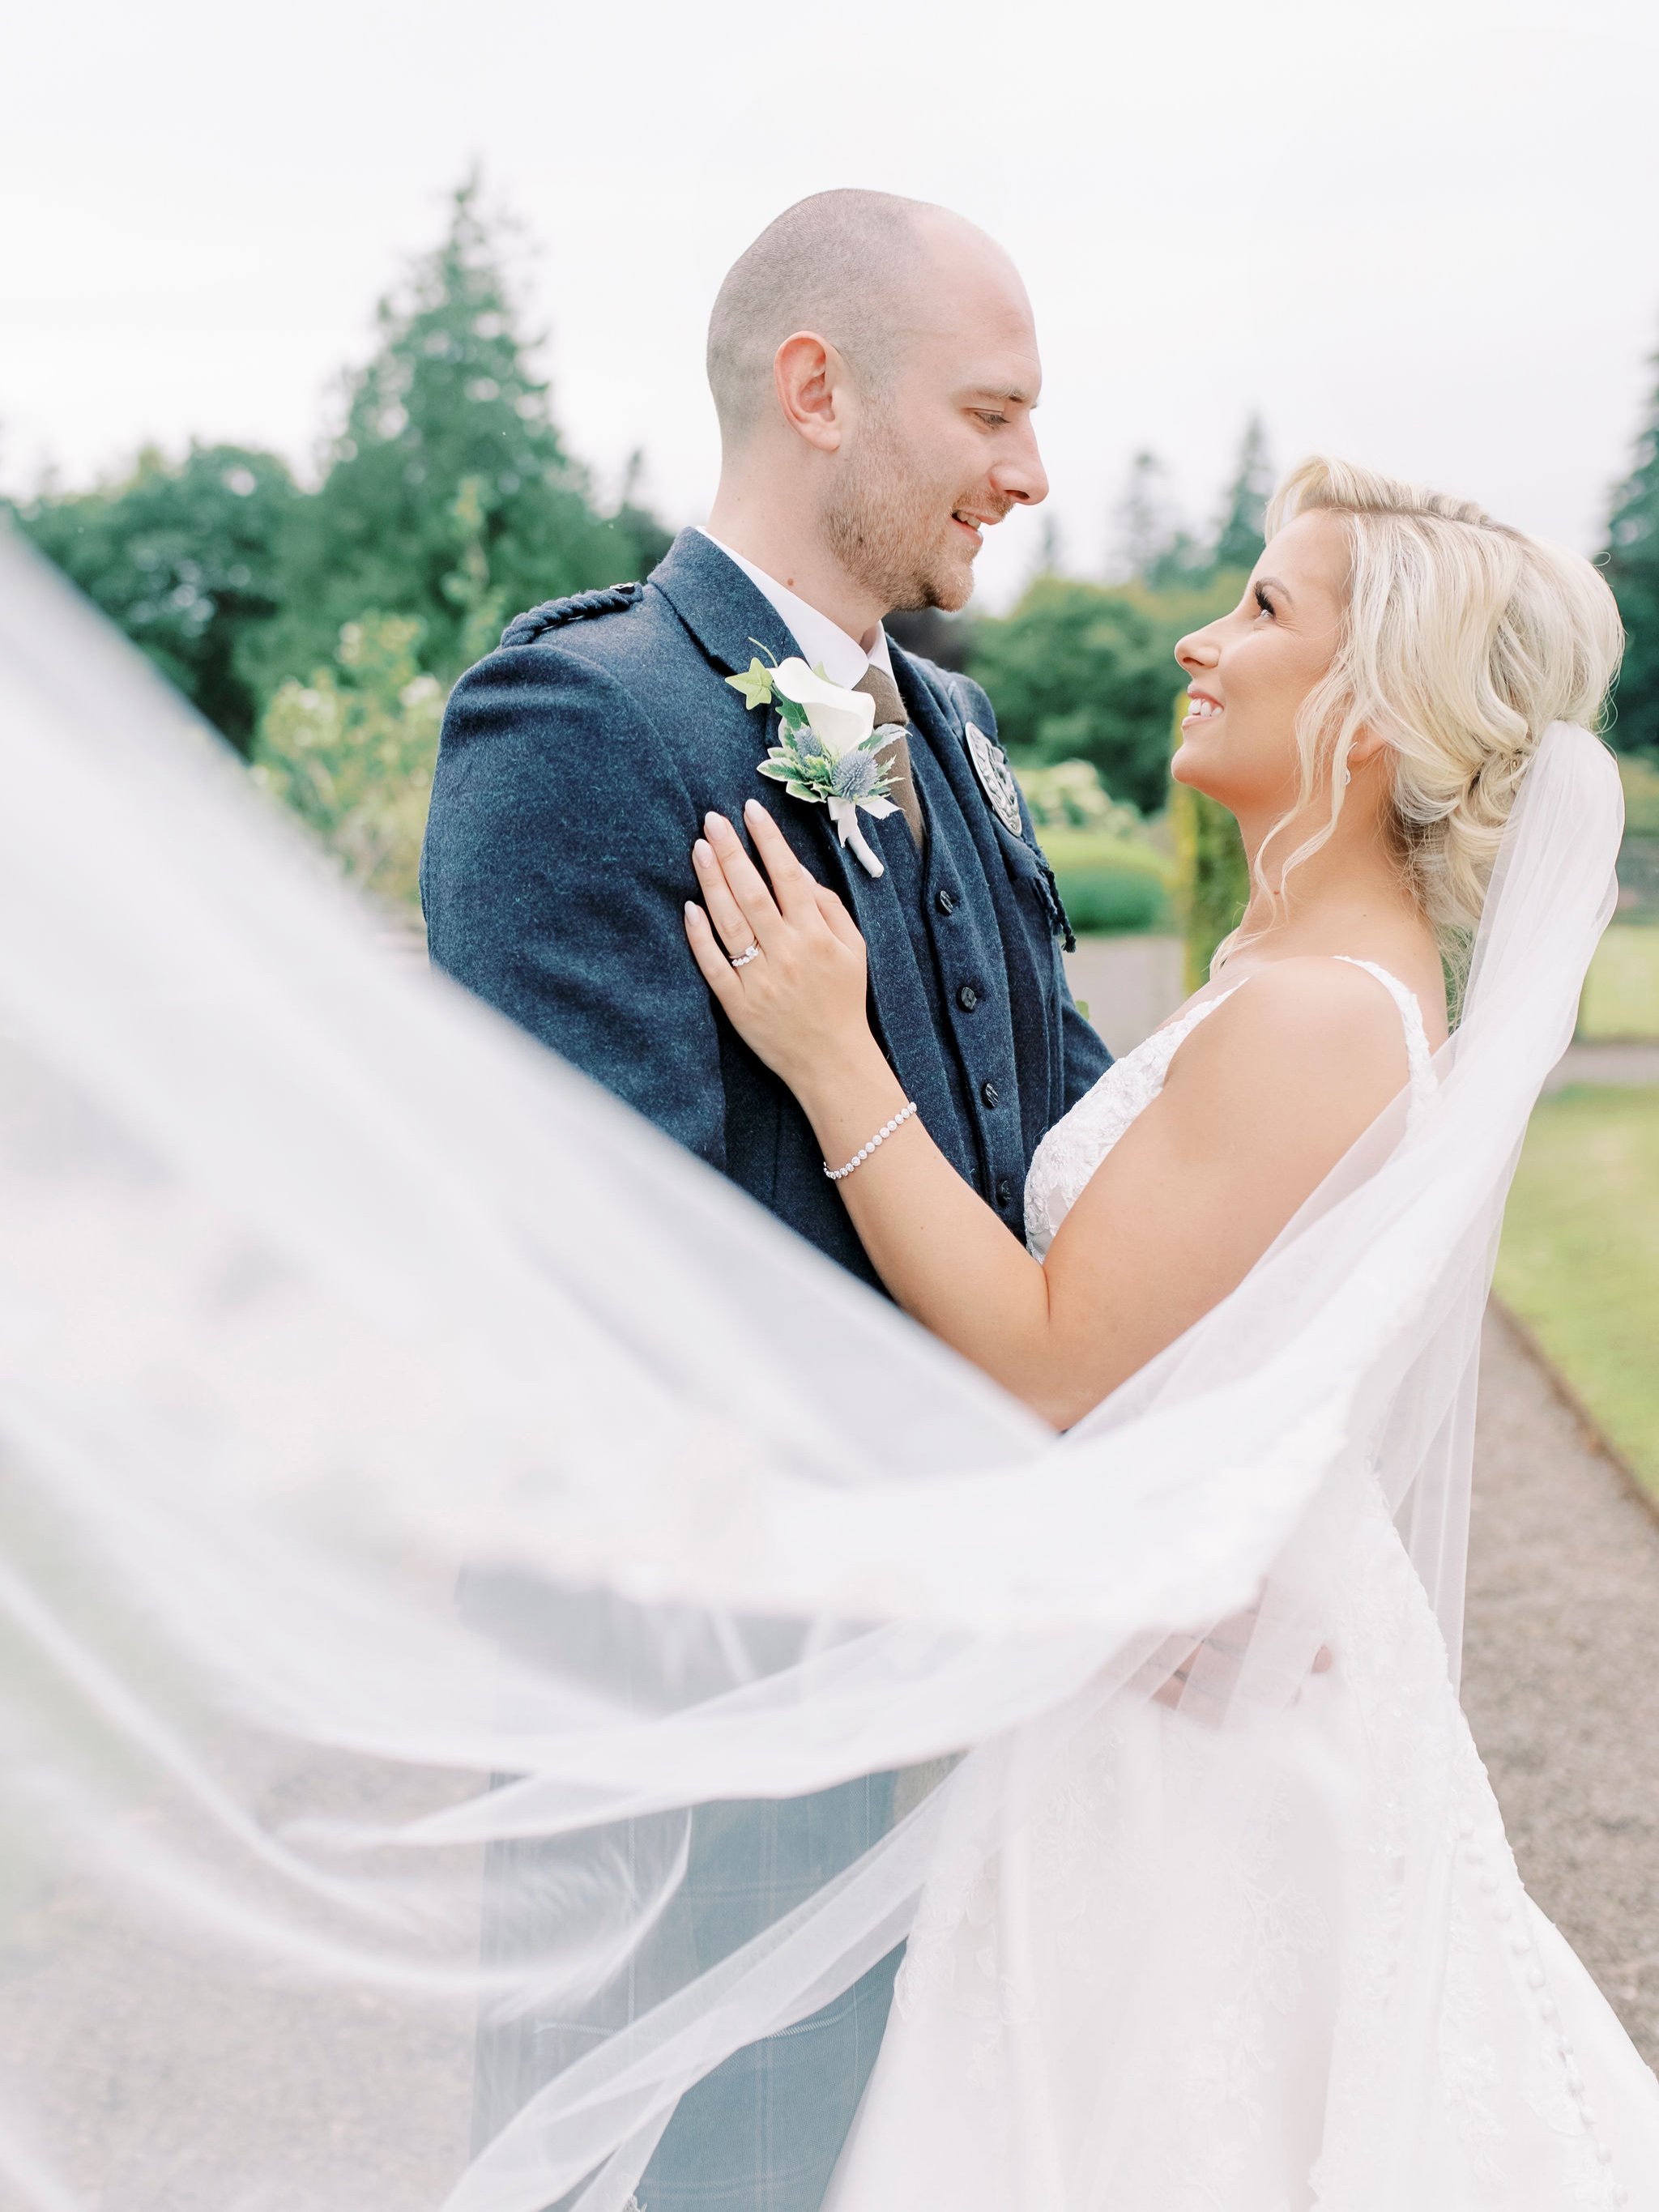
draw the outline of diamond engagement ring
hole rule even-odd
[[[750,945],[740,954],[731,958],[731,965],[735,969],[742,969],[761,955],[762,949],[757,941],[751,940]]]

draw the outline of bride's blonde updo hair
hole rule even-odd
[[[1340,639],[1329,670],[1305,702],[1297,721],[1304,805],[1324,785],[1331,794],[1329,823],[1290,856],[1279,879],[1326,841],[1340,810],[1348,750],[1364,729],[1382,736],[1395,756],[1393,834],[1411,890],[1450,951],[1472,939],[1509,813],[1540,739],[1556,720],[1595,727],[1622,651],[1623,634],[1612,592],[1589,561],[1492,520],[1475,504],[1418,488],[1329,457],[1306,459],[1278,488],[1265,520],[1269,538],[1299,514],[1319,510],[1339,518],[1349,546],[1351,569]]]

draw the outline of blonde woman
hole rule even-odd
[[[1352,1528],[1301,1589],[1292,1561],[1271,1603],[1304,1638],[1262,1636],[1266,1607],[1194,1651],[1149,1653],[1137,1694],[1081,1701],[999,1786],[988,1820],[956,1807],[913,1931],[893,2020],[830,2199],[838,2212],[950,2204],[952,2212],[1157,2212],[1600,2205],[1659,2202],[1659,2091],[1577,1963],[1525,1898],[1456,1700],[1443,1628],[1368,1470]],[[1494,523],[1476,507],[1331,460],[1310,460],[1279,489],[1263,556],[1238,607],[1177,647],[1192,696],[1173,773],[1235,813],[1250,859],[1254,896],[1206,985],[1048,1132],[1030,1169],[1022,1243],[936,1149],[871,1031],[863,942],[839,902],[810,877],[758,803],[744,815],[764,876],[729,823],[711,817],[693,854],[704,902],[686,913],[692,951],[725,1016],[801,1101],[865,1250],[899,1305],[1060,1430],[1071,1429],[1225,1302],[1369,1132],[1390,1143],[1432,1115],[1448,994],[1467,963],[1511,810],[1555,725],[1595,725],[1621,643],[1613,599],[1589,564]],[[1240,1695],[1277,1650],[1304,1653],[1283,1694]],[[1462,1534],[1453,1511],[1435,1540],[1449,1579],[1461,1584]]]

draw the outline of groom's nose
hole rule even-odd
[[[992,488],[1012,504],[1037,504],[1046,498],[1050,486],[1042,460],[1034,428],[1028,418],[1019,425],[1014,436],[1000,453],[991,473]]]

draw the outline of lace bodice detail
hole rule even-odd
[[[1024,1216],[1028,1246],[1037,1259],[1044,1259],[1062,1220],[1114,1146],[1162,1090],[1174,1054],[1198,1025],[1250,979],[1247,977],[1207,998],[1197,1000],[1117,1061],[1043,1137],[1034,1155],[1024,1189]],[[1436,1088],[1431,1053],[1417,998],[1403,982],[1376,963],[1345,956],[1334,956],[1365,970],[1389,991],[1401,1015],[1407,1049],[1411,1112],[1415,1113]]]

